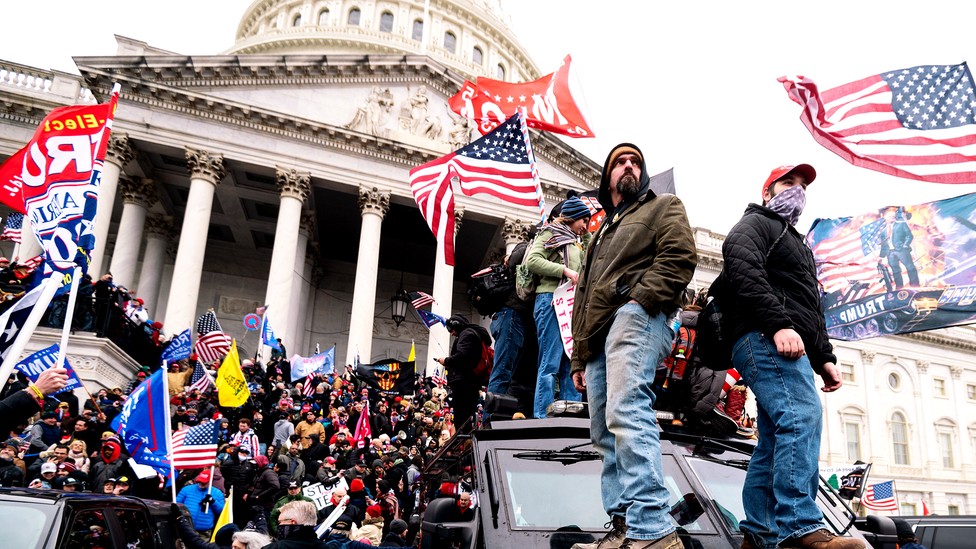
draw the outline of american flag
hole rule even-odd
[[[856,299],[871,294],[884,292],[883,279],[878,269],[879,251],[882,241],[886,235],[886,223],[883,217],[855,229],[839,224],[830,232],[836,236],[817,241],[814,230],[806,237],[813,252],[819,280],[825,293],[854,291],[847,299]]]
[[[894,481],[888,481],[886,482],[868,485],[861,502],[868,509],[879,511],[897,511],[898,509],[894,493]]]
[[[447,380],[444,376],[440,367],[436,368],[431,377],[432,382],[439,386],[443,386],[447,385]]]
[[[32,271],[38,267],[43,263],[44,259],[44,254],[39,254],[39,255],[29,258],[21,263],[19,264],[28,268],[28,271]]]
[[[200,316],[197,322],[197,330],[198,338],[195,345],[195,349],[201,361],[208,363],[220,360],[223,356],[227,354],[230,348],[231,338],[223,332],[212,309]]]
[[[302,393],[304,397],[310,397],[314,392],[314,388],[313,381],[315,376],[310,372],[306,377]]]
[[[22,229],[24,218],[24,214],[20,213],[12,213],[8,215],[6,223],[3,230],[0,234],[0,240],[6,240],[18,243],[22,243]]]
[[[418,309],[429,304],[436,303],[436,302],[432,296],[422,291],[416,292],[408,292],[408,295],[411,300],[412,306],[416,309]]]
[[[217,455],[218,432],[217,428],[218,423],[214,421],[208,421],[196,426],[179,430],[172,434],[172,464],[177,469],[203,468],[213,466]]]
[[[494,130],[461,149],[410,170],[411,190],[422,214],[444,251],[445,262],[449,265],[454,266],[454,199],[452,182],[457,177],[463,194],[470,195],[485,193],[509,203],[523,206],[542,207],[542,196],[526,131],[517,113]]]
[[[791,99],[803,107],[801,119],[818,143],[855,165],[904,178],[939,183],[976,183],[976,160],[970,150],[976,136],[976,100],[972,76],[965,62],[958,65],[924,65],[875,75],[821,92],[813,81],[801,76],[779,78]]]
[[[204,368],[198,360],[195,364],[193,372],[191,375],[189,390],[196,390],[203,392],[213,387],[214,383],[209,374]]]

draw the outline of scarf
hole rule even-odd
[[[561,223],[552,223],[545,226],[543,230],[549,229],[553,234],[544,244],[545,250],[552,250],[564,246],[576,243],[579,238],[569,227]]]
[[[804,187],[797,185],[780,192],[769,200],[766,207],[773,211],[789,223],[793,227],[802,213],[806,203]]]

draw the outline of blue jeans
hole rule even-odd
[[[491,334],[494,341],[494,363],[487,388],[488,392],[506,394],[515,369],[520,359],[524,341],[524,328],[521,313],[510,308],[503,307],[492,316],[491,329]]]
[[[785,539],[796,538],[823,527],[823,516],[815,501],[818,492],[819,474],[818,462],[822,427],[821,404],[814,381],[814,372],[806,355],[794,360],[781,356],[771,338],[757,332],[751,332],[738,339],[733,350],[733,364],[756,397],[758,412],[758,443],[750,461],[743,489],[743,504],[747,519],[739,524],[743,533],[750,536],[757,547],[774,547]]]
[[[613,316],[604,348],[587,363],[585,372],[593,445],[603,458],[601,489],[604,508],[609,516],[624,516],[628,528],[627,537],[638,540],[658,539],[674,531],[669,515],[669,493],[664,483],[660,443],[652,387],[657,367],[671,350],[673,333],[664,314],[650,316],[640,304],[628,303],[619,308]]]
[[[546,409],[555,399],[555,389],[558,383],[561,400],[581,401],[581,395],[574,387],[570,374],[570,361],[565,353],[554,308],[552,306],[553,293],[538,293],[535,300],[534,315],[538,335],[539,347],[538,373],[534,405],[534,417],[539,418],[546,418]]]

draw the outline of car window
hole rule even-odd
[[[37,506],[24,504],[20,502],[10,501],[0,501],[0,516],[6,525],[16,525],[16,527],[4,528],[3,545],[9,547],[15,548],[40,546],[43,538],[51,529],[46,514]]]
[[[945,526],[941,525],[937,527],[930,527],[934,532],[932,547],[951,549],[959,548],[972,547],[974,534],[976,529],[969,527],[965,527]]]
[[[82,510],[75,513],[71,520],[65,543],[61,546],[66,549],[101,549],[113,546],[109,528],[103,510]]]
[[[731,466],[715,461],[692,457],[688,457],[687,461],[719,511],[719,513],[729,530],[735,532],[739,530],[739,522],[746,519],[744,511],[741,494],[745,479],[745,471],[739,468]]]
[[[131,549],[140,548],[146,549],[154,547],[152,531],[144,512],[136,509],[116,509],[116,515],[124,532],[126,546]]]

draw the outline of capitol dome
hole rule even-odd
[[[419,0],[255,0],[244,13],[237,31],[235,44],[227,54],[385,54],[426,55],[470,79],[481,76],[514,82],[530,81],[540,77],[539,70],[509,28],[509,19],[502,11],[499,0],[430,0],[427,18],[424,13],[425,1]]]

